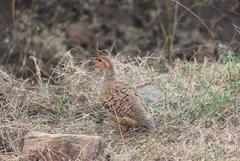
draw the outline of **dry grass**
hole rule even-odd
[[[17,158],[20,154],[20,138],[29,131],[36,130],[52,133],[71,133],[80,134],[99,135],[103,137],[105,142],[106,147],[104,151],[104,155],[110,155],[112,159],[121,161],[126,160],[209,160],[239,160],[240,156],[240,139],[239,135],[240,129],[239,110],[240,102],[239,96],[240,90],[240,64],[235,62],[229,61],[222,63],[205,61],[204,64],[190,63],[176,61],[175,67],[169,69],[169,72],[164,74],[157,74],[152,68],[148,67],[149,58],[144,58],[139,61],[138,66],[131,63],[124,64],[119,62],[119,59],[113,59],[119,79],[130,85],[137,85],[140,89],[142,85],[147,84],[153,85],[157,88],[161,89],[163,99],[152,101],[147,100],[148,95],[145,93],[143,96],[158,126],[158,133],[147,136],[143,133],[139,133],[136,131],[131,131],[129,135],[125,140],[125,144],[122,144],[117,126],[110,120],[106,116],[105,112],[98,100],[98,93],[101,82],[101,72],[92,70],[89,66],[90,63],[86,61],[81,66],[77,66],[74,62],[72,57],[67,53],[59,65],[55,70],[57,76],[55,85],[42,81],[37,85],[31,86],[27,82],[17,80],[1,70],[0,71],[0,118],[1,122],[0,129],[0,145],[1,155],[10,156],[14,154]]]

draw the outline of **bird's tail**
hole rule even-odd
[[[144,126],[148,131],[153,132],[155,132],[157,129],[155,124],[153,120],[150,116],[145,116],[147,117],[143,119],[145,120],[144,123],[146,124],[143,124],[143,128]]]
[[[150,132],[155,132],[157,129],[153,119],[148,113],[145,109],[142,104],[138,105],[139,106],[142,108],[138,108],[137,115],[135,116],[137,120],[138,120],[141,125],[142,126],[148,130]]]

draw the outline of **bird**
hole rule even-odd
[[[119,125],[121,134],[124,138],[129,128],[134,127],[142,127],[148,131],[148,132],[152,132],[156,131],[156,126],[153,120],[150,116],[146,109],[146,107],[141,96],[137,93],[135,89],[128,86],[123,83],[117,79],[112,61],[106,56],[96,56],[95,63],[96,67],[104,72],[104,76],[101,89],[100,90],[100,99],[102,103],[104,108],[107,109],[110,114],[111,119]]]

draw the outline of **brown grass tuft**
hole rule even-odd
[[[0,69],[0,112],[1,116],[0,137],[0,145],[1,155],[16,156],[20,156],[20,141],[23,135],[28,131],[37,130],[53,133],[68,133],[98,135],[102,136],[106,142],[105,155],[110,155],[113,160],[228,160],[236,160],[240,158],[239,148],[240,144],[239,129],[240,131],[239,109],[240,101],[239,97],[240,85],[240,68],[239,64],[211,62],[206,61],[202,64],[190,63],[177,61],[174,68],[169,68],[169,72],[164,74],[159,74],[150,67],[148,58],[144,58],[139,60],[137,65],[133,63],[122,63],[117,59],[112,59],[115,65],[118,77],[127,84],[140,87],[151,85],[162,92],[162,99],[153,101],[147,90],[142,94],[147,105],[150,109],[158,127],[158,133],[147,136],[143,133],[135,131],[131,131],[128,138],[125,139],[125,145],[122,144],[117,130],[117,126],[108,118],[98,99],[98,94],[101,83],[101,72],[93,70],[90,60],[83,62],[79,66],[75,64],[72,57],[67,53],[54,71],[57,76],[56,80],[56,84],[52,85],[47,82],[42,82],[33,86],[24,81],[17,80]]]

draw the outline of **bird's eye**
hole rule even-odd
[[[99,62],[103,61],[101,59],[97,59],[98,63]]]

